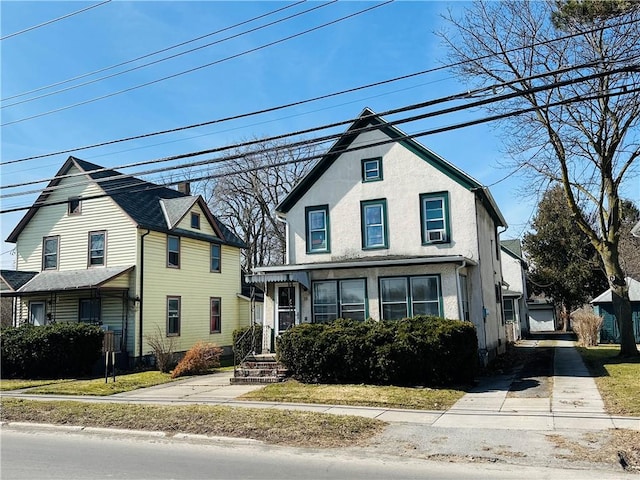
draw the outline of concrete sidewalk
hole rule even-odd
[[[104,397],[36,395],[30,395],[26,392],[1,392],[2,396],[7,397],[49,400],[74,400],[92,402],[168,404],[198,404],[221,405],[243,408],[268,408],[311,411],[334,414],[363,416],[390,422],[410,423],[445,428],[480,428],[547,431],[562,430],[602,430],[612,428],[620,428],[640,430],[640,418],[612,416],[605,413],[603,403],[594,381],[588,372],[572,341],[554,340],[550,344],[555,348],[553,390],[548,398],[512,398],[507,395],[515,375],[506,375],[481,379],[480,384],[462,398],[447,411],[433,411],[309,404],[246,401],[236,400],[239,395],[264,387],[261,385],[230,385],[231,372],[224,372]],[[530,341],[524,344],[535,349],[537,342]]]

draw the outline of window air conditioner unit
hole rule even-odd
[[[428,236],[429,242],[436,242],[443,241],[445,237],[444,231],[442,230],[437,230],[433,231],[428,231]]]

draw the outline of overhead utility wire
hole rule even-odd
[[[489,92],[523,82],[544,78],[548,76],[560,74],[595,65],[599,61],[592,61],[551,71],[540,73],[530,76],[458,93],[382,112],[377,115],[386,116],[457,100],[474,97],[484,92]],[[197,156],[232,149],[242,148],[266,142],[280,140],[288,137],[292,137],[353,123],[357,118],[350,119],[270,137],[264,138],[212,149],[145,161],[94,170],[91,173],[96,173],[109,170],[131,168],[139,166],[187,158],[182,155]],[[68,178],[84,175],[84,172],[66,175],[1,186],[0,189],[5,189],[47,182],[57,179]],[[592,79],[591,77],[581,77],[576,79],[567,80],[549,85],[543,85],[527,91],[527,93],[536,93],[540,90],[545,90]],[[462,107],[464,109],[483,105],[487,102],[491,103],[507,99],[520,94],[515,92],[500,97],[471,104]],[[335,138],[341,134],[334,134],[321,138],[322,142]],[[638,58],[636,56],[619,61],[629,61]],[[449,112],[440,110],[436,114],[440,114]],[[417,119],[413,118],[407,121],[414,121]],[[461,107],[455,107],[455,112]],[[6,197],[0,194],[0,198]],[[429,117],[435,114],[428,114]],[[594,74],[600,76],[603,74]]]
[[[159,131],[122,138],[59,151],[2,162],[0,165],[4,165],[84,150],[155,136],[196,128],[271,112],[321,100],[398,81],[458,66],[492,57],[492,54],[479,57],[417,72],[373,83],[307,99],[278,106],[205,122]],[[540,46],[586,34],[595,32],[616,26],[620,26],[636,22],[634,20],[607,26],[601,26],[590,30],[532,44],[528,46],[509,49],[503,53],[511,53],[534,46]]]
[[[24,92],[0,99],[0,102],[2,102],[34,93],[87,77],[136,62],[144,59],[197,41],[252,22],[296,6],[308,0],[301,0],[299,1],[249,19],[198,37],[140,56],[123,62],[105,67],[54,83],[36,88],[30,91]]]
[[[27,117],[0,124],[2,127],[45,116],[72,108],[108,98],[177,77],[203,69],[251,53],[282,43],[340,22],[394,2],[396,0],[388,0],[382,3],[379,3],[367,8],[306,30],[262,45],[218,60],[207,64],[196,67],[148,82],[131,87],[70,105]]]
[[[490,104],[507,100],[527,94],[532,94],[551,89],[595,79],[612,74],[638,70],[638,65],[618,68],[605,73],[600,72],[589,75],[530,88],[526,90],[515,90],[510,93],[473,102],[467,104],[429,112],[393,121],[393,125],[402,124]],[[229,150],[305,134],[354,122],[358,119],[350,119],[344,121],[271,137],[238,144],[171,156],[118,167],[95,169],[90,173],[97,173],[110,170],[134,167],[149,164],[154,164]],[[502,87],[528,80],[546,76],[569,70],[577,67],[567,67],[558,71],[537,74],[533,76],[479,89],[390,110],[372,116],[385,116],[400,113],[454,100],[469,98],[484,91],[490,91],[498,87]],[[130,177],[137,175],[145,175],[190,167],[200,166],[211,162],[207,160],[149,170],[128,175]],[[12,188],[85,175],[86,172],[57,176],[50,179],[44,179],[4,186],[1,189]],[[321,143],[340,137],[341,133],[286,144],[288,148]],[[8,194],[0,195],[0,199],[41,192],[39,189]],[[354,130],[350,134],[355,135],[379,128],[374,125]],[[285,147],[280,145],[261,150],[263,152],[275,151]],[[231,157],[224,157],[225,161],[246,155],[242,153]],[[62,186],[55,186],[46,190],[51,191],[66,187]],[[109,181],[109,176],[96,182]]]
[[[0,37],[0,41],[22,34],[33,30],[67,18],[86,11],[100,6],[111,2],[111,0],[106,0],[100,3],[95,4],[80,10],[72,12],[63,16],[47,21],[42,23],[2,37]]]
[[[127,69],[78,84],[70,86],[34,97],[19,101],[0,107],[1,108],[7,108],[61,93],[105,80],[169,60],[215,45],[246,35],[283,22],[330,5],[337,2],[339,0],[332,0],[327,3],[321,4],[308,9],[248,30],[194,48]]]
[[[564,105],[575,102],[587,101],[613,97],[631,93],[640,93],[640,87],[616,93],[598,94],[586,97],[580,95],[565,99],[542,106],[534,106],[529,108],[483,118],[411,134],[405,134],[399,137],[334,151],[333,153],[340,154],[388,144],[435,134],[485,123],[523,114],[546,108]],[[279,162],[265,166],[259,166],[242,169],[236,171],[217,174],[208,174],[201,177],[192,178],[188,180],[194,182],[225,177],[270,168],[309,161],[323,157],[326,153],[312,155],[304,158]],[[182,181],[170,182],[164,185],[156,185],[129,175],[119,175],[111,178],[111,180],[130,177],[140,181],[139,185],[146,187],[136,190],[132,184],[114,188],[108,193],[83,197],[83,201],[109,197],[117,194],[116,190],[123,190],[133,193],[163,188],[182,183]],[[54,202],[47,202],[43,200],[26,207],[19,207],[1,210],[0,214],[8,213],[49,206],[68,204],[68,199]],[[228,159],[212,159],[209,163],[218,163]],[[50,193],[46,190],[40,196]]]

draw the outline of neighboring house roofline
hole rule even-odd
[[[640,282],[636,280],[631,277],[626,277],[625,280],[628,286],[629,290],[629,297],[631,302],[640,302]],[[607,303],[612,303],[612,293],[610,288],[602,293],[589,302],[592,304]]]
[[[522,265],[524,269],[528,269],[528,265],[527,263],[522,257],[518,255],[508,248],[503,245],[501,245],[501,250],[503,251],[513,258],[519,261]]]
[[[2,270],[0,270],[0,280],[8,287],[10,292],[14,292],[20,289],[24,285],[28,282],[40,272],[30,271]],[[7,292],[5,291],[3,294]]]
[[[473,178],[452,164],[383,119],[369,108],[365,108],[358,118],[334,144],[307,175],[301,180],[280,204],[276,207],[276,211],[286,214],[336,160],[353,142],[361,133],[371,130],[380,130],[392,139],[400,144],[468,190],[474,192],[499,226],[508,226],[489,190]]]

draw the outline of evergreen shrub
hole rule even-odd
[[[277,359],[285,365],[296,379],[308,383],[359,383],[393,385],[423,385],[427,386],[468,384],[473,381],[478,366],[476,329],[472,323],[429,316],[418,316],[397,321],[380,321],[368,320],[364,322],[340,319],[326,324],[303,324],[290,328],[277,339]]]

